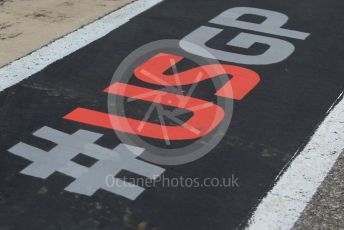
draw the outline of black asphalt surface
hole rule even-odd
[[[308,139],[325,116],[327,111],[343,90],[344,80],[343,54],[344,2],[337,0],[322,1],[318,0],[291,1],[273,0],[256,1],[248,0],[236,1],[214,0],[167,0],[134,18],[129,22],[100,39],[55,63],[20,83],[0,92],[0,229],[136,229],[139,224],[139,229],[183,230],[228,229],[242,228],[261,199],[272,187],[276,177]],[[121,61],[135,49],[146,43],[162,39],[181,39],[199,26],[210,25],[208,21],[227,9],[239,6],[248,6],[277,11],[290,16],[286,28],[306,32],[312,34],[305,40],[288,39],[295,47],[295,52],[285,61],[275,64],[260,66],[245,66],[255,71],[261,76],[261,82],[244,100],[235,102],[233,118],[228,130],[220,144],[204,157],[196,161],[184,165],[165,167],[164,177],[229,177],[233,174],[238,178],[239,188],[148,188],[134,201],[100,190],[90,197],[69,193],[62,189],[74,179],[58,173],[44,180],[19,174],[30,162],[7,152],[9,148],[21,141],[46,150],[52,147],[52,143],[32,136],[33,132],[45,125],[69,133],[82,129],[105,134],[98,144],[111,149],[121,143],[111,130],[68,121],[61,118],[77,107],[87,108],[105,112],[107,108],[107,94],[102,91],[109,85],[114,72]],[[227,27],[224,32],[210,41],[209,46],[226,49],[225,44],[241,30]],[[251,48],[253,53],[265,48],[258,45]],[[132,175],[124,171],[122,175]]]

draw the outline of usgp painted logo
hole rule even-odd
[[[238,103],[248,97],[262,79],[258,73],[246,67],[247,65],[267,65],[281,62],[290,56],[295,50],[294,44],[282,38],[305,40],[310,34],[283,28],[289,18],[282,13],[249,7],[235,7],[225,11],[210,21],[208,25],[201,26],[180,40],[162,40],[150,43],[139,48],[129,55],[118,67],[109,86],[102,93],[108,94],[108,112],[79,107],[64,116],[66,120],[113,130],[123,143],[112,149],[107,149],[93,143],[103,135],[81,129],[72,134],[67,134],[45,126],[33,134],[56,143],[56,147],[47,152],[21,142],[10,149],[11,153],[25,158],[33,162],[20,173],[41,178],[46,178],[56,171],[63,173],[76,179],[65,190],[90,196],[100,188],[133,200],[143,192],[144,188],[137,186],[117,186],[109,188],[105,182],[106,176],[124,170],[130,171],[154,180],[163,173],[164,169],[153,164],[166,165],[179,165],[194,161],[209,153],[221,140],[228,130],[233,112],[233,100]],[[226,44],[230,47],[246,50],[257,43],[265,45],[266,49],[263,53],[254,54],[233,52],[211,48],[206,44],[226,29],[237,28],[249,32],[241,32]],[[98,160],[91,168],[76,164],[72,160],[79,152]],[[247,22],[239,19],[246,15],[254,15],[265,19],[259,23]]]

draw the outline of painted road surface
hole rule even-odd
[[[344,123],[340,115],[344,111],[341,95],[343,91],[343,48],[337,45],[343,40],[342,2],[336,0],[324,1],[277,1],[267,0],[263,2],[241,1],[170,1],[138,1],[28,56],[1,69],[0,184],[0,229],[233,229],[249,227],[253,229],[290,229],[343,148],[342,127]],[[133,184],[132,179],[151,183]],[[229,179],[230,183],[221,184],[222,179]],[[187,178],[191,180],[189,186],[185,184]],[[210,179],[220,183],[209,184]]]

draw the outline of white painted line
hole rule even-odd
[[[36,73],[40,71],[52,63],[70,54],[96,40],[104,36],[113,30],[124,24],[134,17],[164,0],[138,0],[123,7],[118,10],[111,13],[79,29],[39,49],[28,55],[5,66],[0,69],[0,91],[12,86]]]
[[[334,106],[325,119],[315,132],[310,141],[300,153],[295,158],[284,172],[272,189],[258,206],[248,223],[247,229],[258,230],[291,229],[299,217],[334,164],[344,148],[344,100],[342,99]],[[343,94],[339,97],[342,98]]]

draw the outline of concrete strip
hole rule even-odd
[[[297,230],[310,229],[344,229],[344,161],[344,153],[342,153],[338,160],[314,196],[311,202],[306,208],[299,219],[294,226],[293,229]]]

